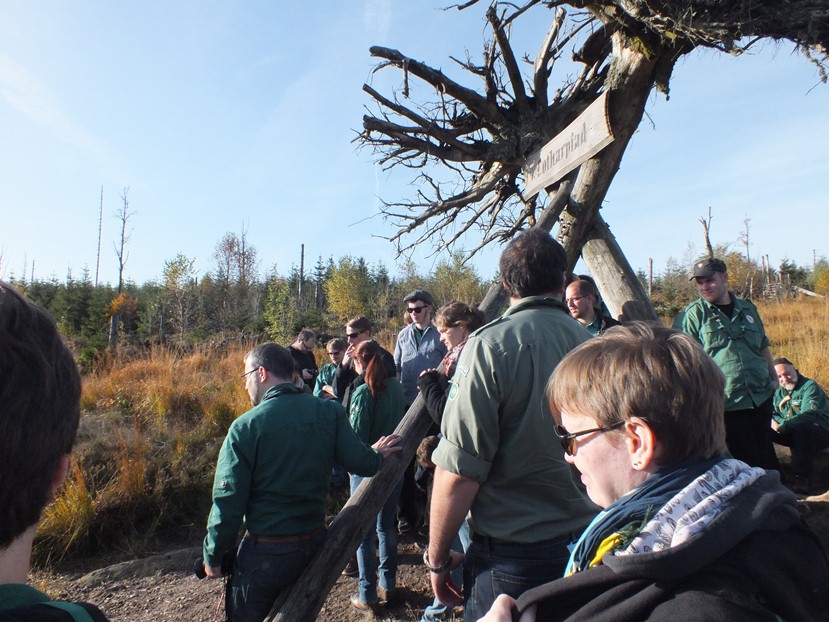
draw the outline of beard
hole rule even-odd
[[[783,388],[790,392],[794,390],[796,386],[796,383],[788,383],[786,384],[782,384]]]

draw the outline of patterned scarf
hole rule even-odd
[[[590,524],[574,546],[565,572],[566,576],[600,564],[605,554],[627,555],[670,548],[679,544],[705,529],[733,497],[764,474],[763,470],[730,458],[715,458],[702,461],[689,461],[653,475],[641,485],[598,514]]]
[[[442,362],[444,367],[444,373],[449,379],[455,374],[455,368],[461,352],[467,340],[465,340],[457,345],[445,355]]]

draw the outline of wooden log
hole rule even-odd
[[[635,320],[658,321],[659,319],[639,279],[630,267],[615,238],[599,214],[584,244],[581,255],[598,285],[604,301],[612,315],[623,322]]]
[[[582,164],[579,170],[570,200],[561,217],[558,237],[568,255],[568,268],[572,269],[581,255],[594,278],[604,300],[613,315],[622,315],[627,319],[655,319],[656,315],[635,274],[599,214],[599,210],[619,166],[630,139],[640,123],[648,96],[654,85],[658,59],[650,59],[642,52],[627,48],[620,34],[613,34],[614,54],[607,83],[609,96],[608,113],[615,140],[598,155]],[[592,242],[592,249],[585,254],[582,249]]]

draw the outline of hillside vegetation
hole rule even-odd
[[[180,350],[155,347],[137,357],[85,375],[82,401],[83,417],[70,474],[56,501],[47,509],[36,543],[36,559],[40,564],[53,563],[65,558],[111,551],[113,559],[132,557],[166,542],[195,544],[201,536],[209,507],[214,466],[221,442],[232,420],[250,407],[241,379],[243,357],[251,343],[241,343],[182,354]],[[803,373],[829,388],[829,303],[811,299],[758,305],[772,343],[773,355],[789,357]],[[384,332],[380,341],[387,347],[393,347],[393,331]],[[325,362],[323,349],[316,350],[318,362]]]

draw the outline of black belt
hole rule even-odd
[[[249,532],[245,532],[245,537],[256,543],[264,543],[268,544],[283,543],[295,543],[308,541],[326,532],[325,527],[321,527],[309,533],[287,536],[278,536],[254,535]]]

